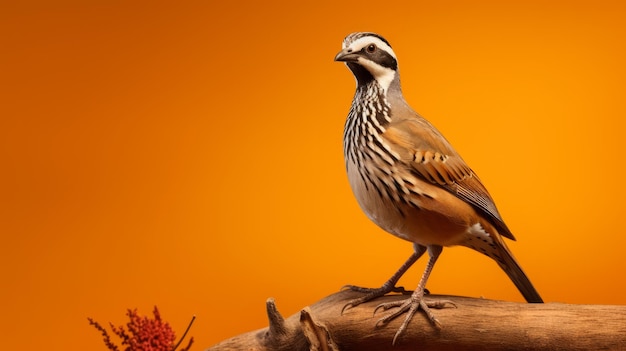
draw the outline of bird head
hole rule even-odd
[[[356,78],[358,85],[364,85],[369,84],[375,81],[380,85],[383,90],[387,91],[393,81],[397,78],[398,70],[398,65],[395,53],[387,41],[381,36],[377,34],[369,32],[356,32],[348,35],[343,42],[342,49],[335,57],[334,61],[345,62]]]

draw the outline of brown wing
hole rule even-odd
[[[433,184],[441,187],[470,204],[495,226],[500,234],[513,240],[515,238],[502,219],[491,197],[484,186],[476,175],[456,152],[445,138],[426,120],[421,118],[396,122],[388,125],[382,136],[385,140],[407,165],[413,174]]]

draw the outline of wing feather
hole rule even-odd
[[[513,240],[515,238],[502,219],[493,200],[482,183],[476,175],[449,143],[426,119],[418,119],[404,120],[389,124],[382,136],[385,140],[407,165],[412,173],[431,183],[444,189],[471,205],[481,213],[488,221],[494,225],[500,234]]]

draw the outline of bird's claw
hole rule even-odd
[[[382,288],[375,289],[371,288],[365,288],[349,285],[342,287],[342,290],[349,290],[364,293],[365,295],[350,301],[342,307],[341,314],[343,314],[345,310],[352,308],[381,296],[385,295],[388,292]]]
[[[449,300],[436,300],[428,301],[424,300],[422,294],[413,294],[412,296],[404,300],[388,302],[379,304],[374,310],[374,314],[381,309],[384,311],[394,308],[399,308],[377,320],[376,326],[389,323],[389,322],[403,314],[406,313],[406,317],[394,336],[392,343],[394,345],[401,334],[405,331],[416,312],[420,309],[425,313],[427,317],[436,329],[441,329],[442,325],[436,317],[431,311],[430,308],[441,309],[449,305],[456,308],[457,307],[455,303]]]
[[[367,288],[351,285],[344,285],[341,289],[341,291],[348,290],[358,292],[366,294],[365,295],[350,301],[342,307],[341,313],[343,314],[345,310],[355,307],[363,303],[373,300],[377,298],[385,295],[390,292],[399,293],[405,295],[411,294],[413,292],[407,290],[402,287],[389,287],[384,285],[379,288]]]

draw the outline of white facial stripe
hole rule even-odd
[[[385,67],[366,59],[360,57],[358,60],[359,64],[364,67],[373,75],[376,80],[385,91],[388,89],[395,76],[395,71],[389,68]]]
[[[373,43],[379,48],[385,51],[391,55],[395,59],[397,59],[395,54],[391,47],[383,41],[376,37],[370,36],[366,36],[361,38],[360,38],[351,43],[349,47],[351,48],[353,52],[358,52],[366,46]],[[345,42],[343,46],[345,50]]]

